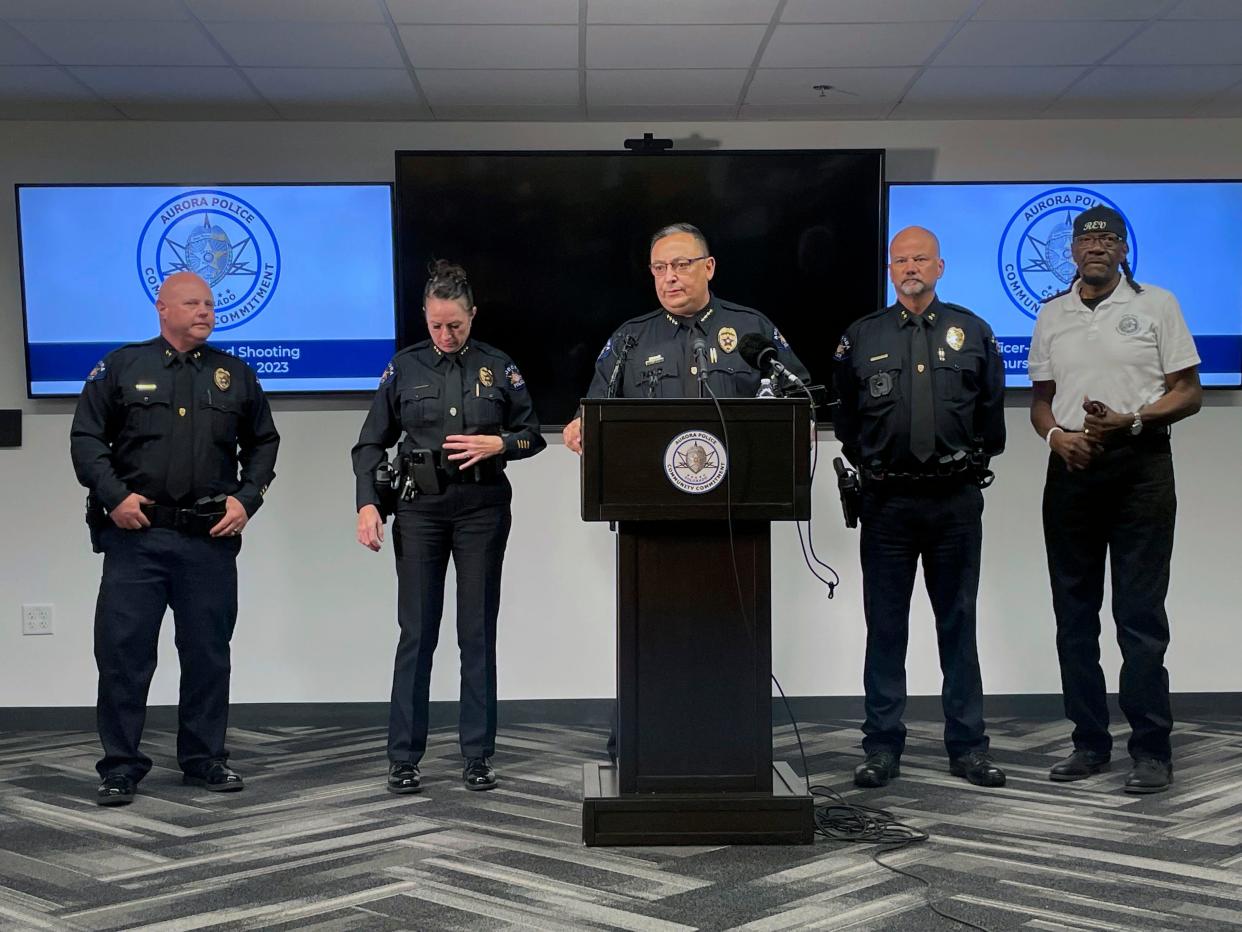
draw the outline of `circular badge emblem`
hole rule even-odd
[[[161,205],[151,214],[138,239],[137,264],[140,280],[149,298],[154,302],[164,278],[178,271],[192,271],[206,280],[215,297],[216,330],[230,330],[252,319],[270,302],[279,281],[281,262],[276,236],[265,218],[248,202],[227,190],[201,189],[180,194]]]
[[[1098,205],[1105,205],[1122,213],[1117,204],[1099,193],[1086,188],[1069,186],[1049,189],[1030,199],[1015,212],[1003,231],[998,252],[998,272],[1009,299],[1026,316],[1035,319],[1042,301],[1068,287],[1076,271],[1070,250],[1074,217],[1083,211]],[[1138,246],[1133,227],[1127,218],[1128,263],[1137,275]]]
[[[1117,331],[1123,335],[1133,335],[1140,329],[1140,323],[1137,317],[1131,314],[1127,314],[1121,318],[1117,325]]]
[[[693,430],[684,432],[674,437],[667,446],[664,456],[664,471],[670,482],[681,491],[692,494],[706,493],[717,487],[723,480],[727,472],[727,456],[723,444],[713,435],[704,431]]]

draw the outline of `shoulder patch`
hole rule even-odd
[[[383,386],[394,377],[395,371],[393,363],[390,361],[381,376],[378,384],[379,388]]]
[[[90,372],[86,378],[85,382],[92,382],[103,378],[106,373],[106,364],[101,359]]]
[[[505,375],[514,390],[521,390],[525,388],[525,382],[516,364],[510,363],[505,370]]]
[[[782,350],[787,351],[792,350],[789,344],[778,329],[774,325],[773,330],[773,340]]]
[[[597,363],[606,360],[611,354],[613,349],[611,337],[609,338],[602,349],[597,359]]]
[[[837,361],[844,361],[849,355],[852,347],[848,336],[843,334],[840,339],[833,358]]]

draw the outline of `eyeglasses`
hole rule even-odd
[[[1110,250],[1115,248],[1122,242],[1121,238],[1114,234],[1110,233],[1103,233],[1101,234],[1086,234],[1078,236],[1074,238],[1074,243],[1081,246],[1090,248],[1091,247],[1100,246]]]
[[[709,258],[707,255],[691,258],[679,257],[666,262],[653,262],[648,265],[653,276],[660,277],[666,274],[670,268],[679,274],[683,274],[690,270],[694,263]]]

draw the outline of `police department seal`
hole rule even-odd
[[[664,471],[670,482],[681,491],[692,494],[706,493],[717,487],[727,474],[727,456],[723,444],[713,435],[704,431],[691,430],[681,433],[672,439],[666,449],[664,456]]]
[[[160,205],[152,214],[139,235],[137,266],[141,283],[153,302],[165,277],[178,271],[191,271],[204,278],[214,293],[217,331],[232,329],[255,317],[270,301],[277,288],[281,267],[280,252],[273,229],[255,207],[229,190],[201,189],[180,194]]]
[[[1026,316],[1035,319],[1042,302],[1050,296],[1065,289],[1072,280],[1076,270],[1070,251],[1074,218],[1083,211],[1101,204],[1122,212],[1115,203],[1100,193],[1086,188],[1066,186],[1048,189],[1033,197],[1017,210],[1006,225],[1001,237],[998,252],[998,271],[1003,286],[1012,303]],[[1127,219],[1129,251],[1128,260],[1132,270],[1137,270],[1138,252],[1134,229]]]

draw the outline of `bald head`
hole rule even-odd
[[[174,349],[184,352],[197,348],[209,337],[215,325],[214,298],[211,289],[203,278],[193,272],[181,271],[168,276],[162,283],[156,299],[156,308],[159,315],[161,334]]]
[[[944,273],[944,262],[940,255],[940,246],[937,237],[928,229],[911,225],[897,233],[890,244],[889,273],[901,304],[914,313],[920,313],[934,300],[936,283]]]

